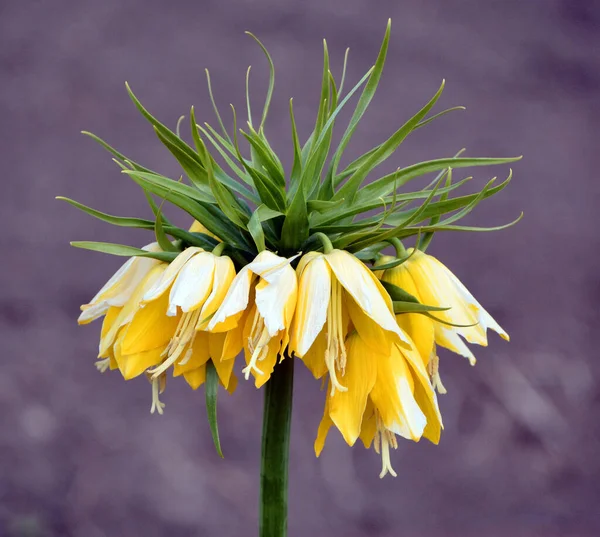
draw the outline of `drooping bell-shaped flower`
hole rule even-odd
[[[343,379],[347,358],[345,343],[346,336],[351,329],[355,329],[367,347],[376,352],[388,353],[394,343],[408,344],[409,340],[396,323],[389,295],[375,276],[361,261],[346,251],[334,249],[327,253],[310,252],[303,256],[297,268],[299,279],[298,302],[291,332],[290,351],[302,360],[317,379],[328,372],[331,380],[332,392],[348,390]]]
[[[118,270],[88,303],[81,306],[82,312],[77,320],[79,324],[86,324],[106,314],[110,307],[122,307],[128,301],[139,284],[153,267],[160,263],[156,259],[141,257],[132,257],[125,263]],[[152,243],[143,247],[143,250],[151,252],[158,252],[161,250],[157,243]]]
[[[449,269],[434,257],[419,251],[408,249],[409,258],[399,266],[384,271],[381,279],[398,286],[414,296],[422,303],[433,306],[451,308],[446,311],[435,311],[434,316],[443,322],[436,322],[417,314],[403,314],[398,316],[399,322],[411,335],[420,350],[428,357],[427,348],[434,347],[431,343],[432,335],[435,342],[469,359],[472,365],[477,360],[462,338],[470,343],[487,346],[487,328],[492,329],[504,339],[509,340],[508,335]]]
[[[247,380],[251,373],[255,378],[256,387],[260,387],[269,379],[278,357],[283,355],[288,343],[288,332],[296,304],[297,294],[297,282],[296,273],[289,263],[293,260],[285,258],[268,251],[263,251],[250,263],[242,268],[233,281],[223,302],[208,324],[208,331],[215,332],[232,331],[231,339],[241,337],[247,366],[243,371]]]
[[[396,434],[417,442],[423,435],[435,443],[439,441],[442,423],[435,393],[432,387],[424,364],[415,346],[409,341],[408,345],[393,344],[388,352],[377,352],[370,348],[357,332],[352,332],[346,340],[346,365],[343,379],[347,387],[346,391],[337,390],[326,398],[325,408],[315,444],[316,456],[321,454],[329,428],[334,425],[351,447],[359,437],[368,448],[375,440],[375,450],[382,455],[382,477],[388,472],[395,476],[390,460],[390,447],[397,448]]]

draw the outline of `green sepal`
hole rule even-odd
[[[218,375],[215,366],[210,359],[206,364],[206,370],[205,391],[207,416],[214,445],[218,455],[222,458],[224,458],[221,447],[218,429],[217,414],[217,400],[219,381]]]
[[[157,259],[169,263],[177,257],[178,253],[174,252],[149,252],[145,250],[130,246],[111,243],[88,241],[73,241],[69,243],[74,247],[108,254],[117,256],[132,257],[145,257]]]

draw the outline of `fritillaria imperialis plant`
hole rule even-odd
[[[267,139],[265,126],[274,85],[274,65],[265,47],[255,37],[270,65],[270,81],[260,121],[252,116],[246,78],[247,121],[241,129],[233,108],[233,129],[228,131],[215,103],[208,75],[209,90],[219,128],[197,123],[193,107],[190,112],[190,144],[180,134],[181,120],[175,133],[149,113],[127,85],[131,99],[182,168],[181,178],[168,178],[128,158],[96,136],[86,133],[110,151],[122,172],[141,187],[153,213],[153,219],[111,216],[66,198],[60,198],[95,217],[114,225],[151,230],[155,240],[142,248],[98,242],[72,242],[73,246],[130,258],[87,304],[81,306],[80,325],[104,316],[96,365],[100,371],[119,370],[126,381],[145,374],[152,386],[151,412],[163,414],[165,405],[160,399],[169,375],[182,376],[192,389],[205,386],[208,420],[217,451],[221,454],[216,415],[218,385],[233,393],[238,381],[253,381],[265,394],[261,478],[260,535],[281,536],[286,533],[288,452],[294,364],[300,361],[324,386],[324,412],[314,446],[318,457],[331,427],[337,428],[350,447],[358,441],[382,454],[381,476],[394,475],[390,450],[398,447],[398,437],[416,441],[424,437],[437,444],[443,427],[436,393],[446,393],[439,375],[438,345],[476,362],[468,343],[486,346],[488,327],[507,340],[508,336],[451,271],[426,251],[435,233],[445,231],[490,231],[509,227],[477,228],[457,224],[481,202],[507,187],[511,176],[497,185],[493,178],[477,193],[454,195],[469,177],[458,181],[453,177],[460,168],[505,164],[517,158],[467,158],[460,155],[413,164],[377,177],[377,170],[411,133],[455,108],[430,115],[442,92],[444,83],[427,103],[386,140],[342,166],[347,147],[375,93],[384,67],[390,32],[389,22],[375,65],[346,93],[344,89],[347,54],[339,84],[331,72],[326,42],[320,99],[314,127],[304,144],[300,141],[290,99],[293,165],[287,171]],[[176,205],[194,220],[189,230],[174,226],[163,213],[164,204]],[[354,101],[354,110],[337,146],[331,142],[338,114]],[[421,188],[412,187],[416,179],[438,174]],[[405,250],[402,240],[412,241],[413,247]],[[391,247],[396,255],[383,255]],[[242,353],[245,366],[237,366]]]

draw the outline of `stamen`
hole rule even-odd
[[[248,338],[248,347],[252,355],[249,364],[242,371],[247,381],[252,371],[254,371],[260,375],[264,374],[262,370],[257,367],[257,362],[264,360],[268,353],[268,345],[270,338],[268,331],[264,324],[264,321],[257,309],[254,317],[252,329]]]
[[[333,396],[336,389],[342,392],[347,391],[347,388],[340,384],[337,377],[336,368],[341,369],[343,376],[346,359],[346,353],[344,344],[342,331],[341,306],[341,286],[337,280],[332,281],[332,290],[327,312],[327,335],[328,345],[325,354],[325,362],[329,372],[332,386],[331,395]]]
[[[394,433],[386,429],[378,412],[376,412],[376,416],[377,430],[375,438],[375,449],[378,454],[381,454],[382,460],[382,470],[379,477],[382,478],[389,473],[394,477],[398,477],[391,464],[390,453],[390,447],[397,450],[397,441]]]
[[[446,394],[447,391],[442,382],[439,372],[439,358],[434,350],[431,356],[427,368],[430,376],[433,389],[436,390],[440,394]]]
[[[152,382],[152,397],[151,414],[154,414],[156,412],[160,415],[164,414],[164,409],[166,404],[161,402],[159,398],[159,384],[160,380],[157,378],[153,378],[151,382]]]
[[[179,331],[181,333],[173,339],[177,341],[176,347],[173,340],[167,348],[168,358],[160,365],[149,371],[152,375],[152,379],[156,379],[160,375],[166,371],[170,366],[176,363],[179,358],[186,350],[190,350],[196,336],[196,325],[199,319],[201,312],[199,308],[192,312],[184,314],[182,317],[183,322]],[[191,356],[186,354],[183,360],[184,364]]]
[[[109,369],[110,363],[110,358],[105,358],[95,362],[95,365],[97,369],[100,373],[104,373]]]

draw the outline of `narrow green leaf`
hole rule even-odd
[[[457,106],[442,111],[421,121],[416,125],[414,131],[445,115],[453,111],[466,110],[466,107],[462,106]]]
[[[132,256],[152,258],[167,262],[173,261],[178,254],[175,252],[150,252],[137,248],[129,246],[111,243],[88,241],[74,241],[70,243],[73,247],[90,250],[117,256],[132,257]]]
[[[150,220],[137,218],[123,217],[119,217],[98,211],[76,201],[62,196],[58,196],[54,199],[64,201],[84,212],[100,220],[116,226],[147,229],[152,229],[154,226],[154,222]]]
[[[262,50],[268,62],[269,66],[269,83],[260,125],[260,128],[263,128],[265,121],[267,117],[271,101],[274,88],[275,77],[275,73],[274,66],[272,59],[267,49],[257,37],[252,33],[247,31],[245,33],[255,40]]]
[[[221,447],[218,429],[217,414],[217,400],[219,381],[217,371],[211,359],[206,364],[206,371],[205,390],[207,415],[214,445],[219,457],[224,458]]]
[[[306,240],[309,235],[309,229],[310,227],[308,217],[306,201],[304,197],[304,193],[302,188],[298,188],[294,197],[287,210],[281,233],[281,247],[286,251],[295,253]]]
[[[417,298],[400,287],[393,284],[389,282],[384,280],[379,281],[389,294],[392,301],[398,301],[415,303],[419,303],[419,300]],[[374,270],[383,270],[379,267],[375,267]]]
[[[330,211],[330,210],[340,206],[343,203],[344,199],[332,201],[320,200],[309,200],[307,203],[307,207],[309,212],[313,211],[320,212]]]
[[[240,132],[250,144],[255,152],[258,163],[266,170],[270,178],[274,180],[279,186],[285,188],[285,174],[282,166],[274,152],[265,144],[257,132],[252,129],[250,124],[250,133],[247,133],[241,130]]]
[[[356,203],[364,203],[380,197],[388,195],[393,189],[395,183],[397,188],[401,187],[413,179],[424,175],[428,173],[435,172],[451,167],[455,169],[459,168],[505,164],[520,160],[523,157],[516,157],[512,158],[445,158],[422,162],[403,168],[374,181],[361,189],[358,194]]]
[[[333,192],[333,180],[337,173],[337,168],[341,158],[350,140],[356,129],[359,122],[366,111],[374,95],[380,80],[386,58],[389,42],[391,27],[391,19],[389,19],[384,37],[374,68],[373,68],[368,82],[364,89],[350,121],[344,133],[330,164],[330,169],[327,174],[326,181],[322,187],[325,197],[322,194],[321,199],[328,199],[328,194]]]
[[[411,302],[395,301],[393,302],[394,314],[409,313],[423,313],[427,312],[446,311],[452,308],[449,307],[444,308]]]
[[[246,97],[246,102],[248,119],[248,123],[252,126],[252,118],[251,105],[249,91],[249,80],[250,76],[251,66],[248,66],[248,68],[246,74],[246,81],[245,85]]]
[[[393,154],[397,148],[412,131],[419,122],[429,111],[435,104],[441,95],[444,88],[445,82],[443,81],[436,93],[422,109],[410,119],[373,153],[334,195],[334,200],[343,197],[349,200],[347,203],[354,200],[357,192],[369,173],[377,166],[383,162]]]
[[[217,107],[213,94],[210,74],[207,68],[205,71],[210,100],[218,122],[224,136],[229,142],[231,145],[232,141],[228,133],[225,127]]]
[[[123,161],[127,161],[131,163],[132,167],[139,171],[154,173],[150,170],[129,159],[124,155],[111,146],[106,142],[94,134],[90,132],[86,131],[80,131],[85,135],[91,138],[98,143],[115,157]]]
[[[178,250],[171,242],[168,238],[163,227],[163,218],[162,213],[159,208],[159,212],[156,217],[154,229],[157,242],[161,249],[166,252],[177,252]]]
[[[366,261],[370,261],[376,258],[380,251],[384,249],[390,245],[386,242],[380,242],[375,244],[374,244],[369,247],[354,253],[354,256],[361,260]]]
[[[297,180],[301,177],[302,167],[301,151],[297,129],[293,109],[293,99],[290,99],[289,104],[289,109],[292,132],[292,136],[294,152],[294,157],[292,169],[290,177],[290,191],[294,190],[294,186]]]
[[[176,131],[175,131],[178,138],[181,138],[180,131],[180,127],[182,122],[185,118],[184,114],[183,116],[182,114],[178,119],[176,126]]]
[[[148,182],[180,194],[194,200],[209,203],[214,203],[215,199],[212,195],[208,195],[201,191],[193,187],[155,173],[149,173],[126,169],[121,172],[132,177],[143,179]]]
[[[342,93],[345,81],[346,75],[347,64],[350,48],[347,48],[345,52],[344,58],[343,65],[341,80],[339,90],[340,95]]]

